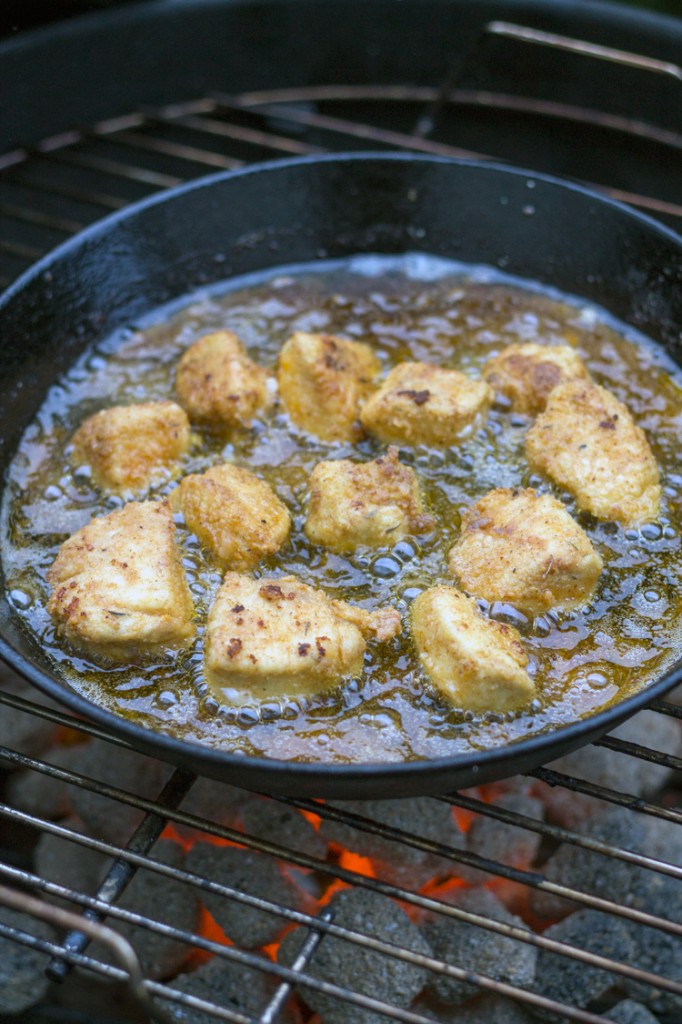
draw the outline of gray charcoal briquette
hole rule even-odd
[[[351,851],[379,862],[381,877],[392,884],[418,889],[435,877],[455,874],[468,879],[472,870],[456,862],[410,846],[403,841],[384,838],[347,824],[322,818],[320,833],[325,839],[336,843]],[[436,799],[420,797],[394,800],[345,801],[337,805],[340,810],[360,815],[378,823],[458,849],[464,849],[466,839],[454,820],[450,806]]]
[[[439,915],[427,923],[423,931],[436,957],[452,966],[524,987],[531,986],[534,976],[537,951],[535,946],[500,934],[456,918]],[[465,911],[502,923],[529,930],[522,920],[509,912],[489,889],[462,889],[448,898],[451,905]],[[476,986],[446,975],[431,973],[428,987],[442,1002],[457,1005],[480,991]]]
[[[447,1007],[439,1002],[419,1001],[410,1008],[414,1011],[419,1012],[440,1024],[536,1024],[536,1020],[522,1004],[507,998],[492,994],[478,997],[456,1007]]]
[[[44,974],[45,969],[49,961],[49,956],[19,943],[8,937],[0,935],[0,1012],[4,1014],[15,1014],[27,1009],[39,1002],[48,990],[48,982]],[[0,923],[14,929],[22,931],[39,938],[54,941],[55,937],[50,927],[32,916],[18,912],[5,907],[0,907]]]
[[[301,910],[301,896],[273,858],[257,851],[207,843],[196,843],[187,854],[186,869],[203,877],[244,893],[293,909]],[[223,930],[240,947],[257,948],[275,941],[289,920],[283,916],[256,908],[221,895],[197,889],[200,899]]]
[[[585,780],[609,789],[639,797],[650,797],[660,790],[672,774],[672,770],[608,748],[590,745],[546,765],[550,769]],[[680,722],[659,713],[645,710],[629,719],[612,732],[612,737],[675,755],[682,753],[682,727]],[[557,786],[537,790],[543,793],[546,802],[548,819],[558,824],[571,827],[608,805],[588,795],[575,793]]]
[[[180,805],[181,810],[219,825],[231,828],[236,825],[242,804],[254,799],[252,794],[229,784],[204,777],[199,777]],[[200,837],[201,833],[196,828],[176,822],[175,826],[182,835],[188,835],[194,838]]]
[[[244,830],[250,836],[269,841],[284,848],[304,853],[313,858],[324,859],[327,851],[327,844],[309,821],[305,818],[300,810],[269,799],[253,797],[242,805],[240,815]]]
[[[81,893],[94,895],[112,859],[93,849],[50,833],[43,833],[40,838],[34,852],[36,870],[44,878]],[[88,834],[84,826],[76,819],[67,819],[59,824],[75,834]],[[80,906],[69,900],[67,908],[79,912]]]
[[[654,874],[636,865],[565,842],[547,861],[541,869],[547,879],[573,889],[609,900],[628,901],[631,893],[642,886],[645,875],[650,877]],[[576,833],[588,836],[613,846],[637,852],[645,849],[646,832],[640,816],[625,808],[610,806],[597,817],[588,819],[575,828]],[[531,897],[533,909],[540,917],[558,917],[577,906],[551,893],[534,890]]]
[[[518,826],[513,826],[489,816],[481,815],[475,818],[467,834],[467,844],[470,851],[487,858],[509,865],[527,867],[533,862],[540,846],[541,838],[540,834]],[[501,795],[495,802],[496,806],[539,821],[544,820],[544,808],[542,802],[530,796],[514,793]]]
[[[132,792],[147,799],[156,799],[173,770],[168,765],[130,750],[118,747],[99,739],[94,739],[79,749],[73,763],[74,770],[115,787]],[[85,823],[94,836],[119,844],[126,842],[145,816],[143,811],[112,798],[108,798],[79,787],[72,787],[72,799],[74,810]]]
[[[35,714],[19,710],[5,704],[0,704],[0,745],[30,756],[39,756],[53,743],[58,728],[54,723]],[[56,706],[47,697],[37,694],[36,690],[21,679],[8,667],[0,664],[0,685],[4,691],[32,702],[52,706]],[[7,763],[3,763],[3,768],[13,768]]]
[[[655,928],[629,923],[630,934],[633,944],[631,964],[669,980],[682,984],[682,938]],[[656,1013],[676,1019],[682,1017],[682,997],[659,987],[645,985],[632,979],[626,979],[624,987],[630,996],[644,1003]],[[664,884],[657,889],[656,898],[646,905],[643,900],[635,900],[637,908],[680,923],[682,919],[682,884],[678,880],[659,875]]]
[[[70,814],[72,808],[71,797],[71,787],[64,781],[31,769],[14,773],[8,780],[7,789],[9,800],[13,806],[30,814],[52,820],[58,820]],[[47,762],[69,771],[75,763],[78,750],[76,746],[60,744],[49,748],[40,756]]]
[[[658,1019],[651,1014],[647,1008],[640,1003],[633,1000],[626,1000],[619,1003],[606,1013],[604,1015],[605,1019],[614,1022],[614,1024],[659,1024]]]
[[[571,957],[540,949],[537,958],[534,991],[545,997],[580,1009],[622,987],[621,976]],[[622,919],[595,911],[588,910],[576,913],[546,930],[543,936],[622,963],[631,963],[633,948],[630,932]],[[564,1018],[534,1006],[533,1011],[541,1020],[558,1024],[563,1024]]]
[[[240,1014],[257,1017],[263,1010],[274,991],[274,983],[268,975],[221,957],[215,957],[191,973],[181,975],[170,986],[183,993],[215,1004],[220,1007]],[[174,1002],[164,1000],[159,1002],[176,1024],[215,1024],[216,1019],[214,1015]]]
[[[316,979],[326,981],[401,1008],[407,1008],[421,991],[427,980],[427,969],[367,948],[357,943],[332,936],[322,938],[305,971]],[[429,945],[398,904],[389,898],[373,892],[359,889],[346,889],[337,894],[330,905],[333,910],[335,924],[425,956],[431,955]],[[355,1005],[301,985],[301,991],[306,1003],[320,1015],[325,1024],[388,1024],[388,1016]],[[284,965],[292,964],[308,934],[306,929],[300,928],[286,935],[280,947],[279,958]]]
[[[185,931],[195,931],[198,923],[199,902],[196,890],[183,883],[140,867],[117,903],[126,910]],[[172,977],[188,959],[192,949],[186,943],[174,940],[145,928],[111,917],[107,923],[129,941],[138,955],[144,975],[154,981]],[[159,840],[150,853],[151,858],[171,867],[183,869],[185,856],[180,845],[170,840]],[[115,962],[107,951],[98,948],[98,953],[106,962]]]

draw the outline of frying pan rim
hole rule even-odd
[[[212,765],[232,767],[236,776],[240,767],[259,776],[312,780],[352,783],[371,779],[384,780],[389,788],[406,776],[413,779],[423,776],[441,778],[445,772],[471,771],[483,774],[486,766],[504,767],[508,761],[511,774],[520,760],[541,764],[557,755],[557,747],[576,748],[610,730],[682,681],[682,657],[658,679],[624,700],[587,717],[526,738],[480,752],[463,752],[411,761],[358,762],[350,764],[287,761],[268,756],[240,755],[141,726],[85,698],[56,676],[35,666],[4,637],[0,634],[0,658],[34,686],[135,748],[175,763],[192,764],[197,771],[218,777],[210,769]],[[341,154],[317,154],[251,164],[243,168],[211,174],[138,201],[96,222],[47,254],[26,271],[0,295],[0,317],[10,301],[67,254],[153,206],[174,201],[195,190],[212,187],[227,180],[312,164],[378,161],[396,163],[454,164],[482,172],[493,171],[574,192],[599,204],[611,207],[682,248],[682,236],[649,216],[573,182],[504,163],[418,154],[367,151]]]

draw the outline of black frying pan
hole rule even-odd
[[[41,404],[47,389],[89,344],[156,307],[214,281],[275,266],[365,252],[395,253],[422,251],[467,262],[503,266],[508,273],[545,283],[599,304],[664,345],[678,363],[682,363],[682,239],[649,219],[574,186],[529,173],[494,166],[399,154],[337,156],[286,161],[215,176],[143,202],[96,225],[46,258],[15,284],[0,301],[0,400],[3,412],[0,439],[0,466],[5,472],[23,432]],[[559,730],[495,750],[403,764],[337,766],[301,764],[234,756],[143,729],[78,696],[56,675],[39,646],[3,598],[0,609],[0,655],[21,674],[72,709],[125,737],[133,746],[192,771],[272,793],[337,797],[391,797],[442,792],[526,771],[598,737],[682,680],[682,661],[644,691],[614,707]]]

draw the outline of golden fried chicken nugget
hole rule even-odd
[[[414,601],[411,611],[412,636],[421,661],[431,682],[449,702],[460,708],[478,712],[492,711],[505,712],[527,706],[535,694],[534,684],[526,669],[529,660],[518,633],[513,627],[484,618],[473,601],[453,587],[435,586],[421,593]]]
[[[357,441],[364,433],[358,421],[359,410],[362,403],[371,393],[381,365],[367,344],[329,335],[305,333],[298,331],[286,342],[281,351],[279,360],[278,377],[281,398],[292,421],[304,430],[326,441]]]
[[[568,609],[586,604],[594,591],[602,569],[602,561],[586,534],[558,500],[530,489],[498,488],[488,493],[464,513],[461,535],[449,554],[449,566],[464,591],[486,600],[508,602],[530,616],[537,616],[553,608]]]
[[[493,395],[492,389],[485,382],[473,380],[456,370],[445,369],[425,363],[403,362],[393,368],[380,388],[366,403],[360,413],[361,422],[369,433],[387,443],[414,445],[448,446],[461,442],[475,422],[481,420],[490,405]]]
[[[390,607],[370,612],[330,597],[292,576],[255,579],[228,571],[209,614],[205,663],[206,680],[220,698],[236,704],[321,692],[361,673],[367,637],[373,635],[379,641],[389,640],[401,631],[400,614]]]
[[[314,469],[309,479],[310,497],[305,532],[311,541],[338,553],[349,553],[361,546],[376,547],[393,544],[407,535],[428,532],[433,526],[433,519],[425,512],[419,489],[418,479],[413,469],[400,463],[397,449],[391,446],[384,455],[368,463],[355,463],[346,459],[320,462]]]
[[[242,570],[255,567],[261,559],[277,551],[286,541],[291,525],[291,519],[288,509],[267,483],[248,470],[226,463],[209,469],[206,473],[186,476],[173,496],[173,502],[181,508],[187,525],[200,541],[223,565]]]
[[[571,380],[589,380],[589,371],[573,348],[562,345],[551,346],[532,343],[509,345],[486,364],[483,373],[484,378],[496,392],[509,399],[513,411],[534,417],[545,408],[548,396],[559,385]]]
[[[136,493],[169,476],[175,464],[188,449],[190,442],[190,425],[185,412],[175,402],[159,401],[104,409],[90,417],[81,425],[72,438],[72,462],[76,465],[88,465],[91,469],[93,481],[99,486],[114,493]]]
[[[617,521],[626,526],[652,521],[658,516],[661,492],[658,467],[644,432],[635,423],[627,407],[606,389],[590,382],[574,381],[560,386],[551,393],[545,409],[526,436],[526,454],[532,468],[548,477],[575,497],[579,507],[600,519]]]
[[[205,335],[192,344],[180,359],[176,372],[175,387],[179,400],[193,422],[215,425],[226,428],[245,428],[250,426],[256,414],[270,405],[272,401],[269,385],[270,375],[249,357],[244,346],[236,334],[226,329]]]
[[[105,657],[118,661],[129,661],[141,654],[158,654],[167,649],[186,647],[194,634],[194,608],[176,544],[174,523],[168,502],[130,502],[121,509],[94,519],[63,543],[47,575],[51,589],[48,610],[62,636],[85,654]]]

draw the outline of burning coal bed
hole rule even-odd
[[[682,826],[529,777],[519,776],[445,799],[415,798],[400,801],[326,802],[303,809],[207,780],[196,781],[180,809],[223,828],[222,837],[178,822],[168,824],[149,854],[163,871],[140,868],[117,903],[129,920],[111,915],[107,922],[132,943],[146,977],[178,992],[257,1020],[283,981],[272,969],[274,963],[303,972],[272,1021],[288,1024],[383,1024],[391,1019],[374,1001],[444,1024],[529,1024],[568,1020],[562,1015],[474,984],[473,974],[594,1013],[619,1024],[680,1024],[682,997],[632,976],[634,968],[682,983],[682,937],[560,895],[556,885],[682,924],[682,880],[596,849],[602,843],[682,867]],[[59,1007],[73,1019],[142,1020],[120,983],[77,967],[61,986],[46,980],[47,956],[0,935],[0,1014],[22,1023],[41,1019],[39,1009]],[[163,764],[5,706],[0,717],[0,744],[73,772],[155,800],[172,770]],[[143,818],[141,810],[31,769],[7,770],[3,782],[6,805],[79,835],[123,847]],[[2,817],[0,859],[74,891],[95,896],[112,857],[42,828],[13,825]],[[665,767],[601,746],[592,746],[547,767],[668,808],[680,803],[680,779]],[[682,753],[682,720],[646,711],[615,731],[616,738],[678,756]],[[0,923],[52,941],[56,933],[35,918],[0,908]],[[193,1024],[215,1020],[207,1011],[156,995],[171,1020]],[[621,972],[558,953],[549,939],[622,964]],[[218,885],[269,902],[284,911],[277,914],[217,891]],[[135,924],[135,914],[172,927],[172,936]],[[107,949],[94,943],[87,954],[106,964],[116,963]],[[33,700],[33,694],[11,679],[3,687]],[[519,826],[517,815],[541,823],[540,832]],[[326,930],[310,928],[310,919],[330,923]],[[276,858],[258,845],[282,847]],[[225,954],[199,948],[215,942]],[[384,946],[399,947],[399,958],[388,955]]]

